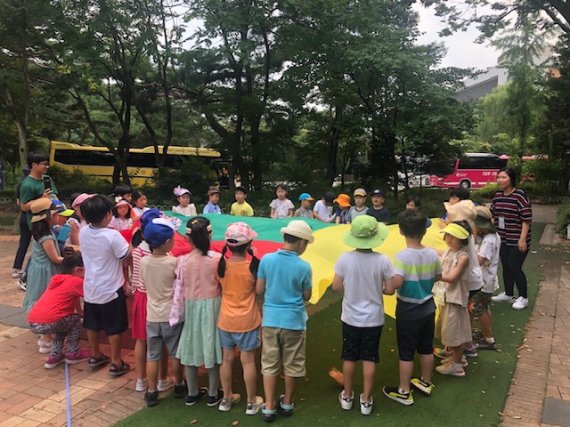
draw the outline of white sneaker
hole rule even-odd
[[[245,414],[250,416],[252,415],[256,415],[263,406],[264,404],[264,399],[260,396],[256,396],[254,400],[255,401],[248,401],[247,404]]]
[[[527,308],[528,304],[528,299],[521,296],[519,297],[518,297],[512,305],[512,308],[516,310],[521,310]]]
[[[448,363],[442,364],[436,367],[435,368],[436,371],[441,374],[459,377],[463,377],[465,376],[465,372],[461,364],[459,364],[451,362],[452,363]]]
[[[23,275],[24,271],[22,270],[13,269],[11,275],[12,278],[19,278]]]
[[[351,395],[352,396],[345,396],[344,393],[344,389],[339,395],[338,399],[342,409],[345,410],[351,410],[353,406],[354,396],[354,390]]]
[[[172,388],[174,386],[174,382],[167,378],[163,380],[161,379],[159,379],[157,384],[157,388],[159,392],[163,392],[168,390]]]
[[[373,399],[371,395],[369,401],[365,401],[363,400],[363,396],[361,393],[360,398],[360,404],[361,414],[364,415],[370,415],[373,409]]]
[[[226,412],[230,411],[233,406],[240,402],[241,398],[240,394],[235,393],[230,396],[231,397],[226,398],[226,397],[223,398],[218,406],[218,410],[222,412]]]
[[[501,292],[501,293],[497,295],[492,297],[492,301],[495,302],[507,302],[512,303],[515,301],[515,297],[513,296],[508,296],[505,292]]]
[[[146,392],[148,387],[148,383],[146,378],[140,379],[140,378],[136,380],[135,391],[138,392]]]

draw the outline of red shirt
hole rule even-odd
[[[34,305],[28,315],[27,322],[34,323],[53,323],[71,314],[75,313],[75,309],[78,298],[83,297],[83,278],[78,277],[67,274],[58,274],[53,276],[46,290],[39,300]]]

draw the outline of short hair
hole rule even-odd
[[[123,184],[119,184],[114,188],[113,193],[116,196],[123,196],[126,194],[132,193],[134,191],[133,190],[129,185]]]
[[[285,243],[294,244],[299,241],[304,239],[298,238],[300,237],[293,236],[289,234],[285,234],[283,235],[284,241]]]
[[[285,190],[283,191],[288,192],[288,188],[287,185],[286,185],[282,183],[281,183],[276,186],[276,191],[280,189]]]
[[[80,205],[80,210],[82,215],[87,223],[94,224],[98,224],[102,222],[105,217],[108,213],[112,212],[114,205],[112,201],[109,197],[102,195],[98,194],[88,199]]]
[[[517,182],[517,175],[516,171],[512,168],[508,167],[504,167],[499,170],[499,173],[503,172],[507,174],[509,176],[511,183],[512,187],[516,186]]]
[[[451,188],[449,195],[451,197],[456,197],[460,200],[469,200],[470,198],[470,194],[469,190],[461,187]]]
[[[426,220],[425,216],[418,211],[410,209],[406,209],[405,211],[401,213],[398,219],[399,228],[401,232],[405,237],[417,239],[421,240],[426,232]]]
[[[61,274],[69,274],[73,273],[74,268],[79,267],[83,267],[84,265],[81,253],[79,252],[75,252],[65,256],[62,262],[61,267]]]
[[[142,191],[138,190],[133,190],[132,193],[132,202],[133,206],[135,205],[136,201],[145,195]]]
[[[421,201],[419,197],[415,196],[411,196],[407,198],[406,203],[407,204],[411,202],[413,202],[416,208],[419,208],[421,205]]]
[[[38,164],[45,161],[49,161],[49,156],[46,154],[42,152],[30,152],[28,155],[27,159],[28,167],[31,168],[33,163],[37,163]]]

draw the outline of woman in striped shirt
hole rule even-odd
[[[507,167],[500,170],[497,176],[497,182],[499,189],[492,200],[491,207],[497,230],[501,238],[500,258],[503,268],[503,279],[505,291],[492,298],[494,302],[511,302],[513,309],[520,310],[528,307],[527,279],[522,267],[530,248],[531,234],[532,210],[530,200],[524,191],[516,187],[516,172],[512,169]],[[518,299],[514,295],[514,284],[518,291]]]

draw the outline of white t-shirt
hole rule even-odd
[[[110,302],[118,297],[117,291],[124,283],[122,261],[129,253],[129,244],[118,231],[107,228],[96,228],[88,226],[80,229],[80,248],[82,255],[85,269],[84,286],[84,300],[89,303],[102,304]]]
[[[483,283],[482,291],[488,293],[493,293],[498,287],[498,280],[497,273],[499,262],[499,255],[501,243],[501,239],[497,233],[487,233],[484,237],[477,250],[478,255],[487,260],[481,267]]]
[[[343,254],[335,264],[334,272],[343,278],[344,288],[344,295],[342,303],[342,309],[341,320],[349,325],[357,327],[376,327],[384,324],[383,292],[384,281],[394,276],[394,269],[389,259],[384,255],[374,252],[363,252],[354,251]]]
[[[276,198],[271,202],[269,206],[275,210],[276,218],[285,218],[289,216],[289,210],[294,209],[294,205],[290,200],[286,198],[282,200]]]
[[[466,249],[466,253],[468,254],[470,263],[469,268],[469,274],[467,278],[469,285],[469,291],[474,291],[482,289],[483,283],[481,268],[478,261],[477,255],[477,251],[475,245],[475,241],[474,236],[470,235]]]
[[[325,222],[330,222],[333,214],[333,206],[327,206],[323,200],[318,200],[315,204],[313,211],[314,212]]]
[[[190,203],[188,206],[184,207],[180,206],[180,205],[172,207],[172,212],[187,216],[195,216],[197,215],[197,211],[195,205],[196,204]]]
[[[356,206],[352,206],[349,210],[349,213],[348,213],[351,223],[356,218],[359,216],[364,215],[366,215],[368,211],[368,207],[364,207],[360,210],[358,210]]]

